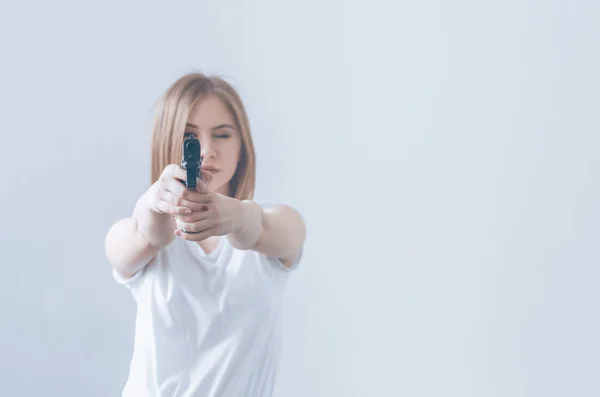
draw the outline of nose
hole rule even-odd
[[[202,160],[206,159],[207,158],[213,158],[216,156],[216,152],[212,144],[211,140],[204,140],[204,142],[201,142],[201,156]]]

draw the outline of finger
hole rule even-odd
[[[177,215],[179,216],[175,217],[182,222],[191,223],[198,222],[207,219],[211,216],[211,214],[208,210],[207,206],[206,210],[200,211],[195,211],[190,214]]]
[[[168,202],[164,200],[159,199],[155,205],[156,210],[163,214],[178,215],[187,215],[192,213],[192,210],[183,206],[179,206]]]
[[[188,200],[179,196],[168,190],[162,190],[159,195],[161,199],[176,206],[188,208],[194,212],[204,212],[209,210],[208,201],[204,197],[204,202],[197,202],[201,200],[197,198],[198,201],[194,201]]]
[[[189,233],[198,233],[203,231],[213,226],[213,222],[210,221],[210,218],[206,218],[199,221],[193,222],[178,222],[178,228],[185,231]]]
[[[190,241],[202,241],[212,236],[216,235],[215,231],[212,227],[201,232],[195,233],[185,232],[181,229],[177,229],[174,233],[175,235],[179,236],[184,239]]]
[[[162,173],[160,179],[166,180],[173,179],[177,179],[185,181],[187,178],[187,172],[180,165],[176,164],[170,164],[165,167]]]
[[[183,185],[173,180],[164,182],[164,186],[165,190],[172,192],[176,196],[188,201],[203,204],[207,204],[212,202],[212,197],[206,193],[202,193],[195,191],[191,190],[187,190]]]

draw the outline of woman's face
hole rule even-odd
[[[222,101],[218,97],[210,95],[198,102],[192,109],[188,117],[185,133],[190,133],[200,140],[201,147],[202,169],[213,173],[213,179],[209,186],[210,190],[225,195],[229,195],[229,183],[236,170],[240,154],[241,142],[240,132],[236,129],[234,119]]]

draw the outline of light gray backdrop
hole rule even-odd
[[[248,106],[258,153],[257,199],[289,203],[304,213],[309,229],[304,260],[290,282],[285,303],[285,349],[277,390],[278,397],[324,396],[499,397],[598,396],[600,363],[599,278],[600,238],[599,37],[600,7],[598,1],[362,1],[210,1],[1,2],[0,11],[0,176],[2,181],[0,244],[0,396],[117,396],[126,380],[133,340],[134,302],[126,290],[113,282],[103,251],[103,239],[111,223],[130,214],[134,201],[148,186],[151,107],[162,91],[182,73],[198,70],[225,76],[239,89]]]

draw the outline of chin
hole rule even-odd
[[[210,190],[220,192],[229,190],[228,189],[228,185],[230,181],[230,178],[224,178],[220,171],[219,173],[211,182],[209,186],[210,186]]]
[[[216,181],[213,181],[209,186],[209,190],[220,194],[226,194],[228,189],[227,188],[227,184],[219,183],[213,183]]]

